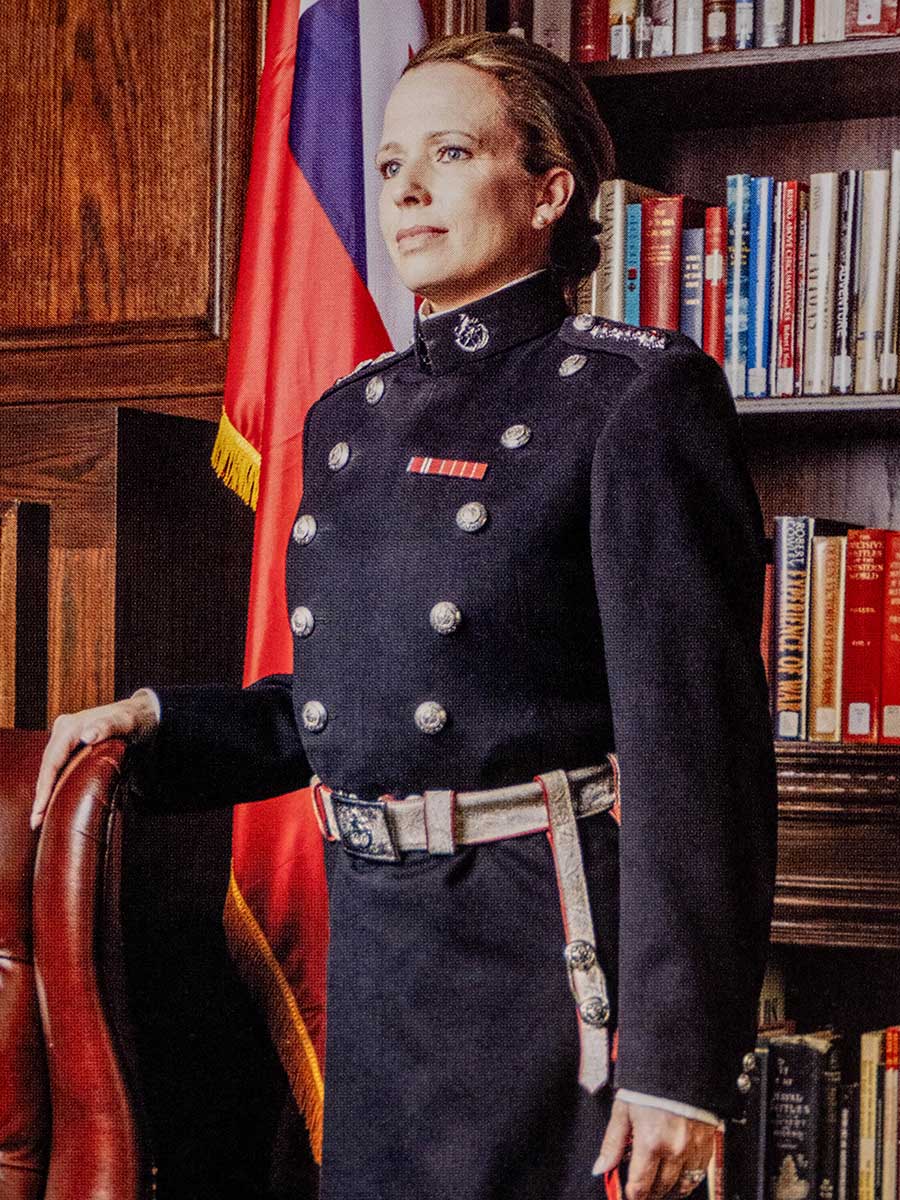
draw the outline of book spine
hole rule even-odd
[[[641,324],[672,330],[679,329],[680,269],[681,240],[683,225],[683,196],[645,197],[642,202],[641,301]]]
[[[675,0],[675,54],[694,54],[703,52],[703,37],[704,13],[703,0]]]
[[[774,601],[775,661],[774,665],[775,693],[774,723],[775,735],[780,739],[801,740],[806,737],[806,714],[808,679],[808,645],[810,520],[806,517],[778,515],[775,519],[775,584]]]
[[[652,24],[651,47],[651,57],[661,57],[672,56],[674,52],[675,5],[673,0],[651,0],[650,11]]]
[[[879,700],[881,665],[881,633],[883,621],[883,598],[885,530],[867,528],[848,530],[845,599],[844,650],[842,681],[842,712],[841,719],[845,741],[877,741],[879,729]]]
[[[570,61],[572,48],[572,0],[534,0],[532,14],[532,41],[553,52],[566,61]]]
[[[704,52],[717,52],[734,49],[735,45],[734,32],[735,0],[706,0],[704,12]]]
[[[794,393],[798,250],[798,209],[799,187],[798,181],[784,181],[781,199],[781,223],[780,280],[776,343],[777,347],[776,372],[774,395],[791,397]]]
[[[575,60],[579,62],[603,61],[609,59],[609,0],[577,0],[574,11],[575,27],[573,52]]]
[[[843,624],[843,596],[846,555],[846,537],[841,535],[813,536],[812,545],[810,617],[809,722],[809,739],[815,741],[839,742],[841,738],[840,721],[841,703],[840,692]]]
[[[811,1041],[798,1037],[772,1037],[769,1048],[773,1061],[769,1110],[769,1144],[767,1158],[767,1174],[769,1195],[774,1198],[805,1194],[811,1200],[822,1200],[823,1183],[826,1177],[822,1155],[824,1136],[822,1128],[826,1118],[825,1082],[826,1056]]]
[[[827,394],[831,386],[834,309],[835,256],[838,210],[838,175],[834,171],[812,174],[810,185],[810,211],[806,319],[806,343],[804,389],[805,394]]]
[[[728,228],[727,207],[710,207],[706,211],[704,246],[703,350],[723,366],[725,361],[725,265],[728,249]]]
[[[900,532],[888,531],[885,540],[884,609],[882,635],[881,690],[881,716],[880,739],[883,743],[900,744]]]
[[[875,1129],[874,1168],[874,1200],[883,1200],[884,1112],[884,1089],[885,1075],[884,1042],[882,1042],[881,1053],[876,1070],[876,1106]]]
[[[634,26],[637,8],[637,0],[609,0],[609,57],[613,60],[625,60],[633,57],[633,44]]]
[[[772,250],[772,217],[773,177],[753,177],[750,184],[748,295],[747,383],[746,394],[752,398],[767,395],[769,346],[769,320]]]
[[[754,41],[757,48],[767,48],[785,46],[788,41],[788,18],[785,0],[756,0],[754,18]]]
[[[734,174],[727,177],[728,245],[728,268],[726,298],[725,348],[725,371],[734,397],[746,395],[749,253],[750,176],[746,174]]]
[[[624,268],[624,230],[626,201],[624,180],[612,179],[601,182],[598,201],[601,230],[599,236],[601,256],[599,267],[599,292],[596,311],[597,315],[620,322],[624,314],[624,295],[621,279]]]
[[[760,641],[760,651],[764,666],[765,675],[769,686],[770,707],[774,712],[773,641],[773,608],[774,586],[774,565],[771,561],[765,564],[765,571],[763,595],[763,604]]]
[[[892,35],[896,31],[897,15],[897,0],[848,0],[845,17],[845,37],[851,38]]]
[[[882,1200],[897,1200],[897,1138],[898,1116],[898,1070],[900,1070],[900,1027],[893,1025],[885,1029],[884,1104],[882,1170]]]
[[[855,348],[855,391],[860,394],[876,393],[879,385],[879,367],[884,341],[884,313],[885,263],[887,247],[889,187],[889,170],[864,171],[862,186],[862,214],[860,248],[858,315]]]
[[[832,365],[832,390],[839,394],[849,394],[853,389],[853,382],[856,304],[858,289],[859,200],[862,172],[856,169],[849,169],[840,173],[839,181],[837,265],[835,287],[834,326],[834,349]]]
[[[796,293],[795,340],[794,363],[794,395],[801,395],[803,389],[806,346],[806,306],[808,271],[809,215],[809,191],[807,185],[802,184],[798,191],[797,278]]]
[[[703,335],[703,315],[704,229],[700,228],[683,229],[682,237],[680,314],[680,331],[692,339],[698,347],[702,347]]]
[[[640,274],[642,207],[640,201],[626,205],[625,287],[624,322],[636,326],[640,324]]]
[[[781,301],[782,276],[783,208],[784,182],[780,180],[774,184],[772,217],[771,276],[769,307],[768,376],[767,394],[776,396],[778,382],[779,332],[779,320]]]
[[[735,49],[751,49],[754,44],[754,0],[735,0]]]
[[[900,149],[894,149],[891,156],[888,237],[884,307],[885,338],[879,373],[880,391],[887,393],[893,393],[897,387],[898,288],[898,267],[900,263]]]

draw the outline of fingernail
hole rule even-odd
[[[608,1161],[605,1156],[601,1154],[596,1161],[592,1169],[592,1174],[596,1176],[604,1174],[608,1169]]]

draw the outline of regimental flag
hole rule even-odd
[[[378,228],[377,197],[381,182],[374,166],[385,102],[405,63],[427,38],[420,0],[273,0],[268,24],[266,58],[261,83],[222,417],[212,462],[224,480],[257,510],[244,677],[247,684],[267,674],[292,672],[292,645],[286,610],[284,567],[289,533],[301,496],[301,435],[306,411],[323,391],[362,360],[408,344],[414,315],[413,298],[397,280]],[[321,843],[307,792],[235,808],[231,881],[224,918],[233,956],[267,1019],[296,1100],[305,1117],[315,1158],[320,1158],[324,1057],[327,902]]]

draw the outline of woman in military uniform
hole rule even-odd
[[[389,100],[379,158],[381,227],[403,283],[423,297],[410,348],[361,367],[322,395],[305,422],[304,498],[291,534],[286,573],[296,670],[246,688],[143,689],[121,702],[59,719],[47,748],[34,808],[39,822],[60,766],[79,743],[121,733],[143,746],[149,804],[184,793],[207,805],[254,801],[313,783],[325,844],[330,904],[327,1069],[322,1185],[324,1200],[500,1200],[507,1197],[588,1200],[631,1147],[626,1200],[657,1200],[701,1187],[717,1121],[735,1111],[741,1056],[754,1046],[755,1010],[767,946],[774,871],[776,788],[760,637],[764,532],[730,394],[718,365],[681,334],[630,327],[573,312],[578,283],[598,264],[591,201],[612,166],[606,134],[584,84],[556,56],[506,35],[482,34],[435,41],[412,59]]]

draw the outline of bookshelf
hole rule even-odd
[[[586,64],[580,68],[612,133],[617,152],[617,175],[672,193],[685,192],[711,204],[725,204],[725,176],[733,172],[807,179],[812,172],[889,166],[891,150],[900,143],[900,36],[816,45]],[[803,1030],[833,1022],[844,1034],[851,1070],[860,1031],[900,1019],[900,746],[778,742],[777,749],[780,801],[778,871],[772,953],[785,967],[789,1010]],[[769,535],[776,513],[808,513],[900,529],[900,394],[741,399],[736,403]]]

